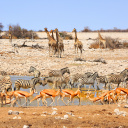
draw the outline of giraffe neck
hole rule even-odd
[[[56,39],[57,41],[56,42],[58,47],[58,30],[56,30]]]
[[[49,42],[52,38],[49,33],[50,32],[47,32],[47,36],[49,40]]]
[[[77,40],[77,32],[75,30],[75,43]]]
[[[52,37],[54,40],[54,35],[52,30]]]
[[[98,31],[99,38],[100,40],[104,40],[100,34]]]

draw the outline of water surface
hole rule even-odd
[[[86,96],[85,92],[88,90],[89,86],[87,84],[86,89],[84,85],[81,89],[82,90],[81,97],[82,97],[81,100],[81,105],[87,105],[91,104],[89,105],[93,104]],[[29,98],[30,100],[34,98],[35,96],[39,94],[40,90],[41,91],[44,89],[50,89],[52,88],[52,84],[48,84],[44,86],[40,85],[36,85],[36,90],[38,93],[38,94],[34,94]],[[19,79],[29,80],[34,77],[32,76],[10,76],[11,78],[13,89],[14,87],[15,81]],[[92,86],[91,87],[90,89],[92,90],[92,96],[91,96],[92,98],[97,96],[98,94],[99,96],[99,91],[96,90],[96,92]],[[59,96],[57,96],[55,100],[55,103],[52,105],[56,106],[55,105],[63,106],[65,105],[60,99],[57,105],[57,100]],[[76,96],[74,99],[74,105],[78,105],[79,104],[79,100]],[[37,102],[36,100],[32,102],[29,106],[37,106]],[[48,106],[49,106],[52,101],[52,99],[50,98],[45,99],[47,100]],[[19,90],[30,92],[30,89],[22,89],[22,88]],[[65,96],[64,100],[67,104],[69,98],[67,96],[66,98]],[[25,99],[23,98],[22,97],[21,104],[25,103]],[[100,89],[103,89],[103,84],[101,84],[99,85]],[[74,89],[74,91],[78,89],[76,88],[72,88],[73,91]],[[96,87],[96,82],[94,85],[95,89]],[[40,100],[40,104],[42,107],[42,103]],[[94,104],[101,104],[98,102],[96,103]],[[18,102],[19,104],[19,101]],[[29,104],[29,101],[28,102]]]

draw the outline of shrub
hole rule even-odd
[[[114,49],[121,48],[123,47],[122,43],[120,43],[118,39],[114,39],[110,37],[107,37],[105,38],[106,42],[106,47],[110,49]],[[96,42],[90,45],[90,48],[94,48],[95,49],[99,48],[99,44],[97,40]],[[101,44],[101,48],[104,48],[102,42]]]
[[[123,46],[124,48],[128,48],[128,42],[123,42]]]
[[[68,34],[65,32],[60,32],[60,34],[59,32],[60,36],[67,40],[69,39],[73,39],[72,35]]]
[[[92,49],[90,48],[98,49],[99,47],[99,43],[97,42],[93,43],[92,43],[89,48]]]
[[[18,25],[13,25],[11,29],[12,37],[12,39],[21,39],[19,38],[31,39],[33,35],[33,39],[39,39],[39,38],[36,33],[35,34],[32,30],[28,31],[28,30],[23,28],[23,29]],[[9,33],[10,32],[6,32],[5,35],[4,34],[2,38],[6,38],[7,40],[7,37]],[[8,38],[9,38],[9,37],[8,36]]]
[[[0,23],[0,32],[1,32],[4,26],[3,27],[2,23]]]
[[[7,35],[2,35],[2,37],[0,38],[5,39],[9,39],[9,36]]]
[[[84,29],[80,32],[91,32],[92,30],[87,26],[88,27],[84,27]]]

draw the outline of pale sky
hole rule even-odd
[[[0,21],[4,26],[3,30],[8,30],[8,25],[15,25],[20,24],[21,28],[25,28],[29,30],[35,30],[33,31],[44,30],[45,26],[49,30],[57,28],[61,31],[72,31],[74,27],[75,28],[79,31],[83,30],[85,28],[84,27],[88,26],[91,30],[97,30],[102,28],[105,29],[112,29],[116,27],[120,29],[127,29],[128,27],[128,0],[62,0],[10,0],[1,0],[0,5],[1,5],[0,10],[1,14],[0,15]]]

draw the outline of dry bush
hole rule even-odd
[[[29,37],[25,37],[25,39],[32,39]]]
[[[106,47],[110,49],[115,49],[124,47],[122,45],[122,43],[120,43],[118,39],[114,39],[110,37],[107,37],[105,38],[106,42]],[[99,48],[99,44],[97,40],[96,42],[90,45],[90,48],[94,48],[95,49]],[[101,44],[101,48],[104,48],[102,42]]]
[[[5,39],[9,39],[9,36],[5,35],[1,35],[3,36],[0,38]]]
[[[67,40],[69,39],[73,39],[72,35],[68,34],[65,32],[60,32],[60,34],[59,32],[60,36]]]
[[[99,48],[99,43],[97,42],[93,43],[92,43],[89,48],[92,49],[92,48],[97,49]]]
[[[82,29],[81,32],[91,32],[92,30],[87,26],[88,27],[84,27],[83,31]]]
[[[124,48],[128,48],[128,42],[123,42],[123,46]]]
[[[12,39],[19,39],[15,36],[12,36]]]
[[[39,38],[36,33],[31,30],[29,32],[28,30],[23,28],[23,29],[18,25],[14,25],[10,26],[12,27],[10,31],[11,31],[12,37],[12,39],[27,39],[25,38],[30,39],[32,39],[33,36],[33,39],[39,39]],[[4,34],[2,38],[4,39],[8,39],[9,37],[8,38],[9,34],[9,33],[8,30],[5,34],[5,36]]]
[[[110,37],[107,37],[105,38],[106,42],[107,48],[111,49],[115,49],[122,48],[122,43],[120,43],[118,39],[114,39]]]
[[[34,39],[41,39],[37,36],[35,36]]]

